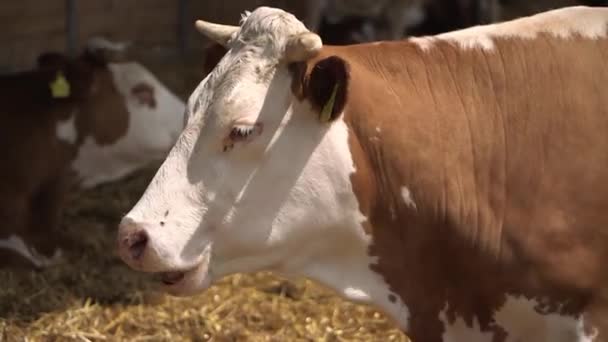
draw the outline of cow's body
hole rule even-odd
[[[142,198],[119,227],[121,257],[135,269],[164,273],[169,292],[185,295],[201,291],[226,274],[263,269],[310,277],[335,289],[351,300],[374,303],[388,313],[414,341],[608,341],[608,276],[604,269],[608,259],[608,153],[608,98],[605,86],[608,82],[608,9],[571,7],[497,25],[477,27],[433,37],[341,47],[321,46],[286,15],[264,8],[254,11],[227,43],[232,49],[190,98],[188,123],[182,136]],[[272,55],[267,49],[259,60],[253,59],[261,32],[273,32],[280,63],[271,75],[239,65],[236,61],[264,64]],[[201,25],[212,37],[221,28]],[[231,82],[254,82],[245,90],[246,84],[230,87]]]
[[[143,67],[135,62],[108,62],[96,45],[90,45],[82,56],[72,60],[55,53],[43,53],[38,60],[38,67],[33,70],[0,76],[0,101],[2,108],[0,115],[0,146],[5,146],[0,194],[0,216],[4,222],[0,231],[1,266],[20,266],[22,262],[42,268],[58,260],[60,242],[57,234],[65,192],[74,184],[87,188],[106,182],[116,180],[156,159],[162,159],[177,137],[183,123],[182,115],[184,104]],[[53,95],[52,86],[63,75],[70,91]]]
[[[512,315],[526,317],[523,328],[542,335],[522,335],[523,340],[571,341],[563,332],[549,339],[539,327],[541,317],[587,313],[586,321],[608,333],[608,304],[604,295],[608,289],[608,212],[603,208],[608,202],[608,94],[602,85],[608,83],[608,39],[603,37],[608,27],[581,11],[580,20],[589,21],[582,32],[570,32],[559,23],[555,29],[567,37],[561,38],[551,33],[532,34],[530,30],[521,32],[530,38],[501,37],[489,38],[474,33],[468,43],[479,47],[461,48],[457,42],[441,39],[324,49],[317,60],[336,55],[349,62],[351,79],[348,103],[344,118],[352,134],[350,147],[356,170],[352,182],[374,241],[369,248],[378,261],[372,268],[379,273],[409,309],[409,330],[414,341],[434,341],[452,325],[484,330],[488,341],[512,330],[504,318],[496,317],[509,306],[517,305]],[[576,326],[556,317],[555,328]],[[543,316],[534,312],[536,303]]]

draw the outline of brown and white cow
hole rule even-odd
[[[341,47],[327,46],[293,16],[281,10],[262,7],[251,13],[238,28],[198,21],[198,30],[230,48],[228,53],[192,94],[187,105],[187,126],[137,205],[122,220],[117,239],[122,259],[135,270],[162,273],[167,292],[177,295],[194,295],[228,274],[266,270],[312,278],[335,289],[349,300],[375,304],[393,318],[414,341],[608,341],[608,93],[608,8],[570,7],[504,23],[472,28],[431,37]]]
[[[90,98],[68,120],[63,122],[64,139],[70,140],[78,146],[78,154],[72,165],[73,170],[77,173],[80,187],[89,188],[107,182],[118,180],[153,161],[164,158],[176,140],[183,126],[185,103],[161,82],[153,73],[140,63],[129,58],[123,50],[123,44],[112,43],[102,39],[95,38],[90,40],[82,60],[87,56],[95,76]]]
[[[2,223],[0,230],[0,264],[7,266],[21,265],[22,261],[37,267],[43,267],[55,262],[59,256],[57,231],[60,221],[64,195],[74,180],[84,189],[106,182],[116,180],[154,160],[162,160],[176,140],[183,125],[184,103],[165,87],[153,74],[140,64],[128,60],[109,62],[109,56],[117,53],[106,40],[93,39],[81,57],[71,59],[56,53],[45,53],[39,56],[37,69],[0,76],[0,144],[3,148],[0,187],[0,216]]]

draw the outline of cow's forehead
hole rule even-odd
[[[271,49],[278,48],[275,52],[280,53],[286,41],[290,36],[307,31],[306,26],[293,15],[280,9],[265,7],[260,7],[250,13],[246,13],[242,16],[241,27],[232,43],[242,43],[260,46]]]
[[[291,14],[279,9],[265,7],[261,7],[252,12],[244,14],[241,21],[241,26],[229,44],[229,50],[215,68],[201,83],[190,96],[187,112],[189,116],[194,116],[193,120],[200,124],[204,116],[220,114],[226,119],[236,113],[241,113],[247,108],[252,109],[256,107],[255,98],[262,102],[263,98],[259,96],[258,90],[267,88],[279,62],[283,55],[286,42],[289,37],[307,31],[306,27],[297,18]]]
[[[191,95],[188,102],[187,115],[193,119],[186,118],[187,122],[199,126],[214,122],[220,125],[225,124],[247,114],[253,114],[261,105],[264,100],[264,95],[267,85],[256,73],[257,66],[264,65],[261,61],[248,61],[244,63],[234,63],[232,68],[219,68],[206,78],[195,90]],[[264,69],[266,73],[272,74],[273,70],[269,67]]]

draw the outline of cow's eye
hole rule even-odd
[[[263,127],[261,123],[257,123],[253,124],[236,124],[232,127],[224,145],[224,151],[231,150],[234,146],[235,143],[243,142],[247,142],[256,137],[260,135]]]
[[[229,137],[232,141],[237,141],[241,140],[246,139],[250,136],[255,133],[255,128],[254,126],[250,126],[238,125],[239,126],[234,126],[231,131]]]

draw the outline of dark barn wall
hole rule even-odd
[[[78,2],[77,9],[79,21],[79,43],[84,43],[90,36],[101,35],[113,40],[124,41],[130,41],[137,45],[166,45],[173,44],[176,38],[177,14],[177,5],[178,1],[174,0],[87,0]]]
[[[193,29],[194,20],[198,18],[229,24],[237,24],[243,10],[252,10],[261,5],[280,7],[293,13],[303,21],[308,17],[308,9],[315,0],[73,0],[76,5],[75,16],[77,25],[75,33],[75,48],[79,49],[90,36],[101,35],[117,41],[130,41],[138,51],[145,51],[162,55],[173,54],[184,48],[196,55],[196,51],[206,46],[210,43]],[[67,0],[2,0],[0,6],[0,72],[26,68],[30,67],[39,53],[50,50],[68,52]],[[581,0],[500,0],[505,6],[502,16],[503,20],[534,13],[553,8],[585,2]]]
[[[180,0],[76,0],[76,49],[80,48],[92,36],[101,35],[107,38],[120,41],[129,41],[138,49],[149,50],[154,48],[168,51],[179,50],[182,46],[196,50],[205,46],[209,43],[194,30],[194,20],[198,18],[226,23],[237,24],[243,10],[252,10],[261,5],[269,5],[283,8],[303,17],[307,1],[291,0],[221,0],[184,0],[184,11],[180,14]],[[40,52],[52,50],[68,53],[67,0],[8,0],[0,2],[0,72],[27,68],[33,65],[36,57]]]
[[[65,47],[65,1],[51,0],[40,1],[35,0],[0,1],[0,72],[2,71],[25,67],[31,64],[38,52],[49,49],[62,51]]]

